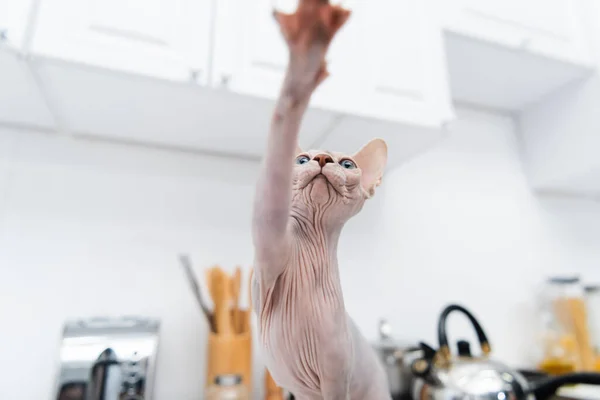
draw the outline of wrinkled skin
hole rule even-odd
[[[298,11],[290,15],[274,13],[290,51],[290,62],[273,118],[255,200],[253,226],[255,253],[255,272],[252,285],[253,306],[258,317],[260,342],[267,366],[277,384],[293,393],[299,399],[351,400],[383,400],[391,398],[383,369],[370,346],[346,312],[341,287],[337,257],[337,244],[344,223],[360,211],[366,199],[372,196],[381,179],[387,158],[387,147],[381,139],[374,139],[352,156],[333,152],[312,150],[304,153],[296,147],[299,127],[313,91],[327,76],[324,58],[331,40],[348,18],[349,12],[339,7],[329,5],[327,0],[301,0]]]

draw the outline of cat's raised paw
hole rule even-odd
[[[301,52],[309,50],[314,45],[327,47],[339,29],[343,26],[350,16],[350,11],[338,5],[333,5],[327,0],[300,0],[299,5],[295,13],[291,14],[282,13],[276,10],[274,12],[274,16],[280,27],[282,33],[292,52]]]

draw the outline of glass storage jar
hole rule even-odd
[[[589,329],[590,329],[591,343],[594,355],[594,369],[596,372],[600,372],[600,285],[593,286],[585,286],[585,297],[587,310]]]
[[[543,337],[542,342],[543,358],[539,368],[550,374],[562,374],[577,371],[594,371],[595,360],[591,344],[584,293],[579,276],[572,277],[551,277],[546,281],[541,300],[542,307]]]

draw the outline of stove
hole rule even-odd
[[[534,382],[538,381],[547,377],[547,374],[537,371],[523,370],[518,371],[523,375],[528,382]],[[415,400],[409,395],[398,395],[396,396],[392,396],[392,400]],[[574,400],[568,398],[555,396],[549,400]],[[295,399],[291,394],[289,398],[289,400]]]

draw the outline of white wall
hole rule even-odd
[[[48,399],[53,384],[62,323],[65,318],[95,315],[145,314],[162,318],[162,335],[158,369],[157,400],[197,400],[202,394],[206,327],[184,281],[176,257],[179,251],[189,251],[198,267],[219,263],[230,267],[251,264],[250,217],[256,163],[178,154],[4,130],[0,134],[0,353],[4,361],[0,366],[0,399]],[[449,301],[460,301],[479,315],[489,332],[498,357],[519,365],[530,365],[534,340],[533,304],[535,287],[551,272],[578,271],[591,280],[600,281],[600,271],[593,267],[600,262],[600,204],[536,198],[530,191],[521,168],[512,121],[507,117],[462,110],[461,119],[450,127],[450,134],[438,147],[389,174],[378,194],[347,228],[339,250],[347,307],[367,335],[374,338],[379,317],[388,317],[402,337],[433,341],[437,313]],[[454,338],[470,333],[458,318],[452,320]],[[262,386],[260,362],[257,356],[255,383]]]
[[[224,266],[249,265],[253,257],[249,237],[250,201],[257,167],[251,163],[180,155],[56,139],[46,135],[12,134],[2,131],[0,135],[4,142],[0,147],[12,160],[8,166],[1,160],[4,202],[0,211],[0,314],[1,318],[0,351],[3,362],[0,368],[0,399],[31,400],[48,399],[53,384],[62,323],[68,317],[99,315],[143,314],[162,318],[162,331],[156,400],[198,400],[202,391],[206,327],[190,293],[177,260],[177,254],[182,251],[189,252],[198,267],[219,262]]]
[[[351,269],[342,275],[349,293],[356,292],[346,299],[354,315],[374,336],[377,318],[382,314],[389,316],[398,330],[409,338],[419,338],[434,342],[435,325],[440,309],[449,302],[460,302],[480,316],[489,334],[497,356],[516,365],[527,366],[535,362],[535,291],[548,274],[578,272],[587,280],[600,282],[600,204],[552,199],[540,199],[531,192],[521,167],[517,139],[512,118],[461,109],[458,121],[451,125],[448,138],[436,148],[388,175],[383,188],[381,218],[375,231],[381,231],[376,250],[353,243],[341,247],[341,252],[355,252]],[[460,339],[459,334],[474,338],[470,330],[461,325],[461,318],[452,318],[454,340]],[[371,295],[359,295],[359,288],[368,289]]]

